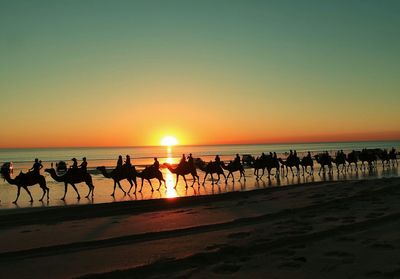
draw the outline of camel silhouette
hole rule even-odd
[[[352,171],[353,171],[353,167],[352,164],[356,165],[355,166],[355,171],[358,172],[358,166],[359,156],[360,152],[358,151],[354,151],[353,149],[353,151],[349,153],[346,157],[346,161],[348,162],[347,171],[350,169]]]
[[[397,158],[397,153],[395,149],[393,147],[389,153],[389,158],[392,163],[392,166],[396,165],[397,167],[398,163]]]
[[[376,152],[376,150],[368,149],[364,149],[360,152],[359,156],[360,162],[361,160],[361,165],[360,169],[365,171],[366,169],[366,167],[365,163],[367,163],[370,171],[371,170],[376,166],[377,157]]]
[[[312,157],[308,156],[306,156],[301,159],[300,164],[302,168],[302,177],[306,173],[310,175],[313,175],[314,169],[314,163]],[[307,167],[310,167],[310,172],[307,171]]]
[[[282,166],[282,167],[286,167],[286,172],[285,176],[287,177],[288,172],[288,168],[290,168],[293,178],[295,175],[293,171],[293,167],[295,167],[297,171],[295,176],[299,176],[300,170],[300,159],[297,157],[292,157],[294,156],[286,158],[286,161],[284,161],[280,158],[278,159]]]
[[[142,191],[144,180],[147,180],[149,183],[151,187],[151,191],[153,192],[154,190],[152,185],[151,180],[152,179],[156,178],[159,182],[159,186],[157,190],[158,191],[162,185],[162,183],[163,181],[165,186],[165,181],[162,174],[160,170],[157,169],[152,166],[148,166],[142,172],[138,172],[137,171],[136,176],[141,178],[141,187],[139,191],[139,192],[143,192]],[[128,193],[130,193],[130,190],[132,189],[129,189]],[[135,188],[135,192],[136,194],[136,190]]]
[[[45,172],[49,173],[52,178],[56,181],[59,182],[63,182],[65,186],[64,196],[60,199],[64,201],[67,193],[68,185],[69,183],[73,188],[77,194],[77,199],[79,200],[80,199],[80,195],[75,185],[75,184],[79,183],[84,182],[86,183],[89,189],[89,191],[86,197],[87,199],[91,193],[92,198],[94,195],[94,186],[93,184],[91,175],[88,173],[80,171],[79,169],[74,171],[70,170],[69,170],[64,174],[60,176],[58,176],[54,168],[47,168],[49,169],[45,169]]]
[[[325,166],[328,166],[328,173],[332,173],[333,171],[332,162],[332,158],[329,154],[323,153],[322,154],[318,154],[314,156],[314,157],[319,165],[320,163],[320,168],[318,173],[320,176],[320,174],[322,170],[324,174],[325,172]]]
[[[261,179],[265,172],[266,168],[268,173],[268,178],[270,178],[271,172],[272,169],[276,169],[275,177],[278,177],[280,174],[280,169],[279,160],[269,155],[265,155],[255,159],[253,157],[251,165],[252,168],[254,168],[254,175],[256,175],[256,180]],[[263,170],[262,171],[261,177],[259,174],[259,170]]]
[[[196,168],[193,164],[192,168],[187,162],[182,163],[184,164],[179,164],[178,166],[174,168],[171,164],[167,163],[162,164],[165,166],[166,166],[171,173],[176,174],[176,183],[174,187],[175,188],[177,187],[179,176],[182,176],[185,182],[186,186],[187,189],[188,187],[188,186],[185,175],[190,174],[191,174],[193,178],[193,182],[191,186],[192,188],[196,181],[196,177],[199,185],[199,177],[197,173]]]
[[[342,172],[343,174],[346,170],[346,155],[344,154],[341,156],[336,156],[336,158],[332,159],[332,163],[334,163],[336,165],[337,173]],[[342,166],[342,168],[340,171],[340,166]]]
[[[49,189],[46,185],[46,181],[44,176],[39,174],[35,174],[31,172],[25,173],[20,172],[20,174],[13,179],[10,175],[10,169],[11,163],[4,163],[1,167],[1,174],[4,179],[11,185],[16,185],[18,190],[17,191],[17,196],[13,203],[16,204],[19,198],[21,188],[25,189],[28,194],[29,194],[30,198],[30,202],[33,202],[33,198],[30,191],[29,191],[28,187],[38,184],[44,193],[39,201],[42,201],[47,192],[47,200],[49,200]]]
[[[205,174],[204,179],[202,185],[204,185],[207,176],[210,175],[212,180],[212,185],[214,185],[214,180],[213,174],[216,173],[218,176],[218,178],[216,182],[215,183],[218,183],[220,180],[220,176],[223,175],[225,179],[225,184],[227,180],[227,179],[221,166],[220,163],[213,161],[208,162],[210,163],[205,163],[201,158],[197,158],[195,161],[195,165],[201,170],[206,173]]]
[[[223,169],[228,171],[229,172],[227,176],[226,175],[226,180],[230,177],[228,176],[232,176],[232,182],[235,182],[233,173],[239,171],[240,175],[240,178],[237,180],[240,181],[243,176],[245,182],[246,180],[245,174],[243,166],[240,162],[236,162],[232,161],[227,165],[222,161],[220,164]]]
[[[122,187],[120,183],[120,181],[125,179],[129,182],[130,186],[130,190],[133,186],[133,182],[135,185],[135,191],[136,193],[137,183],[137,179],[136,181],[137,174],[136,170],[134,166],[131,167],[131,169],[127,169],[127,166],[124,165],[122,168],[116,168],[111,171],[112,172],[107,172],[106,168],[103,166],[97,167],[97,170],[99,170],[105,178],[109,178],[113,179],[114,183],[114,187],[111,196],[115,195],[116,186],[118,185],[118,186],[123,192],[125,196],[126,192]]]

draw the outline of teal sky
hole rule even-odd
[[[230,0],[198,1],[44,1],[0,1],[0,116],[7,129],[0,130],[0,147],[21,146],[153,145],[163,134],[175,134],[183,144],[341,140],[400,139],[400,52],[400,1],[234,1]]]

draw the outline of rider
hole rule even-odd
[[[192,156],[192,153],[190,153],[187,159],[189,160],[187,160],[189,167],[193,168],[191,167],[194,167],[194,160]]]
[[[80,167],[80,168],[84,174],[85,173],[87,172],[87,166],[88,164],[85,156],[84,158],[83,156],[82,160],[83,160],[79,167]]]
[[[126,157],[125,164],[128,169],[132,166],[131,162],[130,155],[126,155]]]
[[[236,164],[240,164],[241,159],[240,158],[239,154],[236,154],[236,156],[234,160],[235,165]]]
[[[123,159],[122,161],[122,157],[123,156],[119,155],[116,168],[118,169],[122,169]]]
[[[44,168],[43,167],[43,165],[39,162],[38,158],[36,158],[34,163],[31,169],[28,170],[30,171],[35,175],[40,175],[40,169]]]
[[[186,162],[186,158],[185,154],[182,154],[182,157],[179,163],[180,166],[181,164],[181,166],[185,164],[187,161]]]
[[[78,165],[77,160],[76,158],[72,158],[73,163],[71,167],[70,168],[71,171],[75,173],[78,169]]]
[[[157,157],[154,157],[154,161],[153,166],[155,170],[159,170],[160,165],[158,160]]]
[[[215,160],[216,163],[218,164],[222,163],[221,162],[219,155],[216,155]]]

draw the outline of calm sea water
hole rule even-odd
[[[14,175],[21,171],[26,172],[32,165],[34,158],[38,158],[42,161],[45,168],[61,160],[71,163],[71,158],[75,157],[80,161],[82,157],[87,157],[89,170],[92,174],[95,187],[95,200],[82,199],[78,202],[73,189],[69,187],[66,202],[59,201],[64,192],[63,184],[55,182],[47,173],[41,172],[46,178],[47,184],[51,191],[49,202],[41,203],[37,201],[42,194],[38,185],[29,187],[36,202],[30,205],[28,195],[23,189],[17,206],[11,203],[16,198],[17,187],[8,185],[6,181],[0,180],[0,209],[11,209],[21,207],[57,206],[93,203],[162,198],[168,198],[181,196],[213,194],[239,190],[243,191],[266,187],[283,186],[287,185],[319,181],[351,179],[364,179],[380,177],[399,176],[398,167],[387,169],[380,169],[373,173],[365,173],[325,176],[277,178],[256,181],[251,169],[246,170],[246,182],[235,183],[231,181],[212,186],[208,178],[204,186],[186,189],[183,180],[179,181],[177,189],[173,188],[177,178],[166,169],[162,170],[167,183],[159,191],[151,192],[149,185],[145,181],[143,191],[144,192],[125,196],[117,189],[115,198],[110,197],[113,187],[113,181],[93,171],[98,166],[106,166],[110,168],[115,166],[118,155],[130,155],[133,163],[140,168],[153,163],[153,157],[158,157],[160,162],[177,163],[182,154],[192,153],[194,157],[200,157],[207,161],[213,159],[216,154],[220,155],[222,160],[231,160],[236,153],[243,154],[259,155],[263,152],[277,152],[278,156],[285,157],[285,153],[291,149],[296,150],[300,156],[305,152],[310,151],[314,153],[325,151],[334,152],[341,149],[345,151],[358,150],[365,148],[400,149],[400,141],[378,141],[376,142],[349,142],[286,144],[240,145],[181,146],[169,148],[165,147],[124,147],[102,148],[51,148],[29,149],[0,149],[0,163],[13,162],[14,168]],[[87,190],[85,183],[77,184],[78,189],[82,196],[86,196]],[[129,190],[129,184],[125,181],[121,181],[124,190]],[[205,175],[199,170],[201,182]],[[158,188],[158,181],[153,182]],[[193,181],[188,178],[189,184]]]

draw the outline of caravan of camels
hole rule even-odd
[[[142,191],[145,179],[150,186],[153,193],[154,189],[151,180],[155,179],[159,181],[158,192],[165,182],[160,168],[167,168],[171,173],[176,175],[175,189],[181,175],[187,188],[189,187],[186,178],[187,174],[192,177],[192,188],[196,182],[200,186],[200,180],[197,169],[205,173],[202,183],[204,185],[207,177],[211,176],[211,184],[218,183],[222,175],[227,183],[230,176],[234,182],[234,173],[239,171],[240,177],[237,181],[246,180],[245,168],[253,168],[256,180],[262,179],[266,169],[268,180],[272,175],[275,177],[292,175],[297,176],[314,175],[314,163],[319,164],[318,176],[325,173],[332,174],[335,166],[337,173],[365,171],[372,171],[377,168],[378,161],[381,161],[383,168],[398,165],[397,158],[399,153],[393,148],[389,151],[380,149],[364,149],[360,151],[352,151],[346,155],[341,149],[333,157],[327,151],[314,155],[309,152],[303,158],[299,158],[296,151],[290,151],[285,159],[279,158],[276,153],[262,154],[257,157],[245,154],[241,157],[237,153],[235,158],[228,162],[221,161],[217,154],[214,161],[205,162],[200,158],[193,158],[191,153],[187,158],[183,155],[178,165],[166,163],[160,165],[156,157],[152,166],[147,166],[139,172],[131,162],[128,154],[124,164],[120,155],[118,159],[117,166],[113,169],[108,171],[103,165],[96,168],[104,177],[112,179],[115,184],[111,195],[114,196],[117,185],[124,194],[130,193],[134,187],[133,193]],[[64,196],[60,199],[65,200],[69,183],[77,195],[77,199],[81,198],[75,184],[84,182],[88,187],[86,198],[94,197],[94,188],[92,176],[87,170],[86,157],[79,167],[74,157],[72,166],[67,169],[66,162],[61,162],[44,170],[57,182],[64,183]],[[43,192],[40,202],[46,197],[49,201],[49,189],[46,185],[45,177],[39,173],[43,166],[37,158],[32,168],[26,173],[20,172],[15,178],[11,178],[13,168],[11,162],[4,163],[1,167],[1,175],[9,184],[17,186],[17,196],[14,203],[18,202],[21,187],[29,194],[31,203],[33,199],[28,187],[38,184]],[[127,180],[130,185],[129,191],[125,191],[119,182],[123,180]],[[142,181],[138,190],[137,179]],[[213,175],[217,175],[216,181]]]

